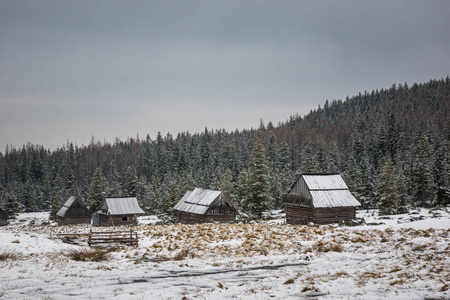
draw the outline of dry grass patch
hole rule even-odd
[[[1,251],[0,249],[0,261],[4,261],[9,259],[10,260],[14,260],[18,259],[22,257],[22,254],[18,252],[15,250],[6,249],[2,249]]]
[[[318,241],[313,247],[313,249],[317,250],[319,252],[342,252],[343,250],[341,245],[337,243],[331,242]]]
[[[110,259],[109,253],[112,251],[108,250],[95,248],[96,249],[86,249],[76,250],[78,249],[70,250],[67,254],[67,256],[71,259],[77,261],[88,261],[95,262],[106,261]]]
[[[389,285],[392,286],[396,285],[403,284],[405,283],[405,279],[401,278],[400,279],[396,279],[392,281],[389,282]]]
[[[194,258],[195,256],[195,254],[191,251],[188,249],[184,248],[176,254],[173,258],[173,260],[178,261],[183,260],[187,258]]]
[[[289,279],[285,282],[283,283],[284,285],[293,284],[295,280],[291,278],[292,279]]]

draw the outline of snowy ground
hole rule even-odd
[[[140,237],[139,246],[118,248],[109,253],[105,261],[76,261],[71,258],[70,251],[93,250],[86,245],[85,237],[74,241],[80,244],[69,244],[56,237],[58,233],[87,233],[92,227],[88,225],[58,227],[47,223],[48,213],[21,214],[6,227],[0,227],[0,254],[14,254],[12,258],[0,259],[0,299],[221,299],[225,298],[250,299],[450,299],[450,215],[448,209],[431,211],[422,209],[404,215],[378,217],[375,211],[359,211],[358,217],[363,218],[368,225],[353,227],[326,226],[314,227],[282,225],[282,218],[255,224],[153,225],[157,220],[153,217],[143,217],[137,229]],[[94,230],[110,230],[110,228],[94,228]]]

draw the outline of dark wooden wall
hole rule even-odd
[[[99,225],[97,226],[123,226],[130,225],[134,224],[135,220],[135,215],[115,215],[113,216],[109,215],[99,214]],[[128,217],[128,221],[123,221],[122,218],[124,217]]]
[[[91,212],[86,208],[81,205],[78,201],[78,200],[73,203],[73,204],[68,210],[65,215],[67,217],[91,217]]]
[[[80,224],[91,224],[91,216],[87,217],[67,217],[63,218],[58,216],[57,219],[58,225]]]
[[[219,222],[223,223],[230,222],[235,220],[235,215],[203,215],[197,214],[178,211],[177,214],[177,221],[184,224],[206,223],[209,222]]]
[[[341,221],[347,220],[351,220],[356,218],[356,207],[323,208],[310,208],[302,207],[286,204],[286,224],[301,224],[305,225],[309,222],[312,222],[316,224],[324,224],[335,223]]]

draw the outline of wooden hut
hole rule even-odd
[[[136,198],[134,196],[129,198],[106,198],[103,203],[99,210],[98,210],[92,215],[93,221],[93,225],[98,226],[115,226],[130,225],[135,223],[137,216],[145,213],[140,207]]]
[[[286,205],[286,224],[306,224],[310,222],[317,224],[324,224],[337,222],[345,220],[351,220],[356,218],[356,207],[361,205],[353,196],[349,190],[342,177],[338,174],[305,174],[300,176],[289,192],[285,197],[284,201]]]
[[[84,203],[72,195],[64,204],[61,208],[56,214],[57,218],[58,225],[79,224],[91,224],[91,213]]]
[[[0,226],[6,226],[8,223],[8,215],[1,207],[0,209]]]
[[[237,215],[237,211],[233,204],[227,199],[221,191],[209,190],[200,188],[196,188],[192,191],[188,191],[176,205],[174,208],[176,212],[177,222],[186,223],[202,223],[215,221],[218,222],[225,222],[234,221]]]

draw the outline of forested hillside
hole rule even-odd
[[[201,133],[182,132],[174,136],[172,134],[131,138],[125,141],[99,142],[93,138],[89,145],[78,146],[70,142],[52,152],[43,146],[28,144],[21,147],[8,146],[0,156],[0,204],[11,212],[21,210],[27,211],[46,210],[60,206],[71,195],[79,196],[93,208],[105,196],[135,196],[149,212],[170,215],[173,206],[187,190],[197,187],[221,189],[245,211],[251,194],[251,183],[256,168],[250,163],[252,157],[267,170],[267,205],[281,208],[282,198],[300,173],[323,172],[338,172],[344,175],[351,190],[365,207],[381,207],[387,214],[408,204],[424,206],[450,204],[450,82],[448,78],[410,86],[398,84],[390,88],[367,92],[342,100],[327,101],[304,117],[296,115],[279,124],[261,124],[257,129],[229,132],[222,130],[205,130]],[[265,150],[262,154],[257,144],[262,144]]]

